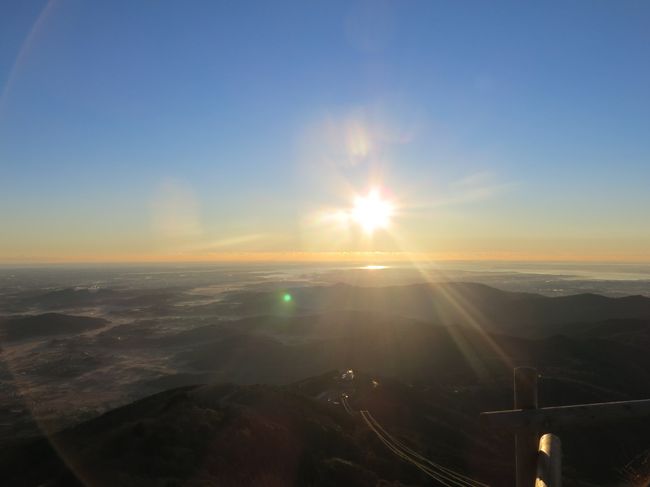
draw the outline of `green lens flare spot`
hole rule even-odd
[[[283,301],[287,303],[292,301],[292,297],[291,294],[287,293],[286,292],[283,296]]]

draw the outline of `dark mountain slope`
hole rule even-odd
[[[281,292],[245,293],[232,293],[229,298],[243,314],[285,314],[293,312],[324,311],[370,311],[383,314],[421,319],[443,325],[464,325],[477,326],[487,330],[523,336],[546,336],[563,331],[568,323],[598,321],[610,319],[650,319],[650,298],[635,296],[616,298],[587,294],[553,298],[532,294],[501,291],[482,284],[468,283],[437,283],[382,287],[359,287],[341,284],[331,286],[298,288],[289,290],[294,298],[290,307],[281,302]]]
[[[512,366],[533,365],[546,373],[589,384],[601,389],[605,397],[626,397],[639,394],[650,396],[650,355],[635,345],[634,336],[612,339],[606,334],[576,325],[576,331],[583,330],[574,336],[553,336],[541,339],[522,338],[493,333],[469,327],[440,326],[416,320],[385,316],[370,312],[352,311],[347,312],[289,316],[263,316],[198,328],[160,339],[152,338],[148,346],[159,347],[162,342],[170,346],[177,340],[184,346],[175,356],[179,369],[198,374],[212,373],[215,379],[243,382],[286,383],[319,374],[325,370],[353,368],[410,382],[417,381],[430,384],[451,385],[492,384],[511,380]],[[645,327],[639,325],[629,331],[635,334],[649,334]]]
[[[3,485],[68,485],[78,481],[91,486],[138,485],[213,485],[218,486],[253,485],[279,486],[292,485],[324,485],[374,486],[390,480],[391,485],[426,484],[425,479],[412,467],[394,460],[387,451],[368,441],[358,430],[358,424],[339,408],[302,395],[290,388],[226,385],[184,387],[152,396],[55,435],[51,440],[58,454],[42,438],[7,447],[0,453],[0,477]]]
[[[479,426],[478,413],[511,406],[511,385],[457,389],[419,384],[406,384],[398,380],[357,373],[352,381],[341,379],[341,372],[331,372],[288,386],[238,386],[230,384],[184,387],[151,396],[50,437],[5,444],[0,450],[0,478],[2,485],[19,486],[207,485],[224,486],[252,485],[275,486],[301,485],[326,486],[436,485],[387,450],[357,416],[349,416],[333,401],[346,392],[353,410],[366,409],[393,435],[420,453],[448,467],[494,485],[512,485],[514,468],[512,434],[495,435]],[[563,441],[566,486],[619,485],[622,466],[648,446],[649,426],[641,422],[557,431]],[[565,390],[576,390],[575,384],[559,378],[543,379],[540,392],[545,402],[558,402]]]

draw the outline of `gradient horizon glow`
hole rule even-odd
[[[650,3],[636,2],[407,2],[126,2],[88,3],[63,0],[23,2],[11,0],[0,6],[0,263],[76,262],[341,261],[377,262],[435,260],[650,261],[650,63]]]

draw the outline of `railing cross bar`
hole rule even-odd
[[[487,427],[513,430],[526,429],[530,428],[537,429],[551,429],[559,426],[584,424],[602,421],[643,418],[650,415],[650,399],[636,400],[600,403],[547,407],[535,409],[518,409],[487,412],[481,413],[481,420]]]

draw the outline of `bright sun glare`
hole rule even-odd
[[[370,191],[366,197],[356,197],[351,213],[352,220],[361,226],[366,233],[371,234],[376,230],[389,227],[391,217],[394,210],[393,206],[390,202],[381,199],[379,191],[375,189]]]

